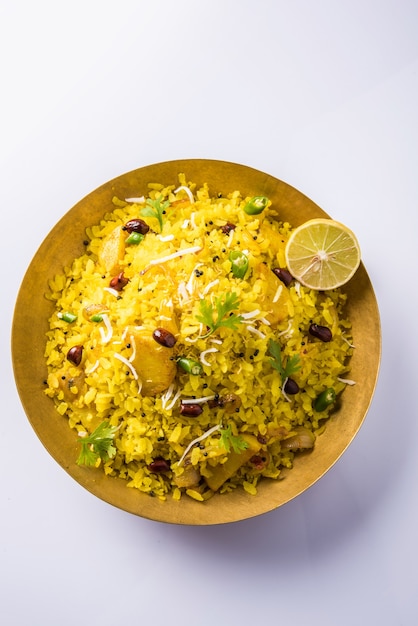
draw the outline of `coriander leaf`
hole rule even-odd
[[[221,327],[226,327],[235,330],[238,325],[242,322],[243,317],[231,312],[239,307],[239,302],[236,294],[233,292],[215,298],[215,307],[209,302],[202,297],[199,303],[200,311],[200,315],[195,316],[197,320],[207,326],[210,330],[201,338],[206,338]]]
[[[248,448],[248,444],[242,437],[233,435],[230,423],[226,428],[220,430],[220,444],[224,447],[227,452],[231,452],[231,446],[234,452],[239,453],[244,450]]]
[[[272,366],[278,371],[281,377],[282,383],[294,373],[300,370],[300,354],[295,354],[288,358],[284,366],[282,357],[280,344],[271,339],[268,347],[270,355],[273,357],[270,361]]]
[[[160,195],[158,198],[154,199],[147,198],[146,202],[146,206],[141,211],[141,216],[153,217],[157,219],[159,223],[160,229],[160,233],[163,229],[163,215],[166,209],[170,203],[168,200],[162,202],[162,198]]]
[[[80,439],[81,449],[77,462],[78,465],[94,466],[99,458],[104,461],[114,457],[116,453],[116,449],[113,445],[114,436],[118,428],[110,425],[108,421],[104,421],[89,435]]]

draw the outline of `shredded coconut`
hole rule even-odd
[[[193,285],[195,277],[195,270],[199,267],[203,265],[201,262],[196,264],[195,265],[186,284],[186,289],[191,296],[194,290]]]
[[[290,320],[286,329],[277,334],[277,337],[283,336],[285,335],[292,334],[293,330],[292,329],[292,323],[291,320]],[[290,331],[292,330],[292,332]]]
[[[210,290],[211,289],[219,283],[219,279],[214,279],[214,280],[207,284],[204,289],[203,292],[203,296],[207,294]]]
[[[134,203],[144,203],[145,201],[145,197],[143,196],[139,197],[135,197],[125,198],[126,203],[127,202]]]
[[[214,399],[215,399],[216,395],[208,395],[210,396],[206,396],[198,398],[182,398],[181,402],[183,403],[181,404],[202,404]]]
[[[102,343],[108,343],[111,339],[113,335],[113,329],[110,322],[109,318],[107,314],[102,314],[103,323],[105,324],[106,330],[101,327],[99,329],[101,335],[102,341]]]
[[[345,335],[341,335],[341,337],[349,346],[350,347],[354,349],[355,348],[355,344],[354,346],[348,339],[343,336]]]
[[[260,319],[259,317],[259,321],[265,325],[270,326],[271,324],[265,317],[261,317]]]
[[[253,318],[260,314],[260,310],[257,309],[249,312],[247,312],[241,313],[240,316],[245,320]]]
[[[155,265],[161,264],[171,260],[175,258],[183,256],[187,254],[191,254],[199,252],[202,250],[202,246],[193,246],[193,247],[181,249],[169,255],[155,259],[151,260],[147,266],[140,272],[141,275],[145,274],[149,269]]]
[[[179,398],[181,394],[181,392],[179,389],[173,397],[174,387],[175,385],[171,384],[161,398],[162,406],[163,410],[168,411],[172,409]]]
[[[279,285],[273,298],[273,303],[276,303],[279,299],[283,289],[283,285]]]
[[[218,352],[218,349],[216,348],[209,348],[205,350],[200,354],[200,361],[205,365],[210,367],[210,363],[206,360],[206,355],[210,353]]]
[[[120,294],[117,290],[110,287],[104,287],[103,290],[107,292],[116,297],[119,297]]]
[[[130,340],[132,348],[132,353],[130,357],[129,356],[129,361],[132,362],[135,360],[136,354],[136,346],[135,337],[132,335],[130,335]]]
[[[192,193],[190,189],[186,186],[182,186],[184,185],[180,186],[173,192],[176,194],[180,191],[182,190],[183,191],[188,195],[190,202],[190,203],[194,203],[194,198]]]
[[[123,356],[117,353],[114,353],[114,357],[116,358],[126,365],[131,372],[135,380],[139,379],[138,375],[135,369],[128,359],[127,359]]]
[[[356,381],[350,379],[346,379],[339,377],[337,377],[337,380],[344,384],[351,385],[355,385],[356,383]]]
[[[248,325],[247,328],[250,332],[258,336],[259,338],[263,339],[267,336],[265,334],[253,326],[252,325]]]
[[[90,374],[97,370],[100,364],[99,360],[95,360],[97,361],[89,368],[85,370],[85,374],[89,375]]]
[[[181,465],[184,459],[188,453],[193,447],[195,445],[211,435],[215,432],[219,430],[222,426],[219,424],[211,428],[202,435],[191,441],[189,445],[187,446],[180,459],[178,463],[179,467]]]

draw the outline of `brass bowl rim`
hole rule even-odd
[[[348,314],[353,323],[355,341],[360,340],[352,358],[352,367],[358,382],[357,389],[345,389],[341,409],[332,416],[312,453],[298,455],[293,468],[282,481],[262,480],[256,496],[251,496],[239,488],[226,495],[217,494],[203,504],[184,497],[179,503],[169,498],[164,502],[128,487],[123,479],[106,477],[102,471],[76,466],[77,436],[59,415],[50,399],[44,394],[42,382],[46,373],[43,351],[50,305],[43,294],[47,291],[47,281],[81,252],[85,227],[94,224],[113,208],[109,204],[113,196],[130,197],[138,194],[138,187],[149,182],[176,183],[178,173],[184,172],[188,180],[201,184],[208,181],[210,188],[228,192],[238,189],[245,195],[267,195],[280,204],[283,218],[295,226],[313,217],[331,217],[303,193],[281,180],[249,166],[215,159],[178,159],[149,165],[121,174],[92,191],[66,212],[45,237],[27,268],[18,293],[13,316],[11,346],[13,367],[16,385],[26,415],[39,440],[54,459],[73,479],[95,496],[120,509],[151,520],[175,524],[196,525],[220,524],[238,521],[266,513],[286,504],[311,487],[335,464],[354,439],[363,423],[370,406],[378,379],[381,355],[381,329],[379,311],[374,291],[363,263],[344,288],[348,295]]]

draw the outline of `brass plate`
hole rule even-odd
[[[206,525],[232,522],[260,515],[283,505],[309,488],[331,468],[347,448],[357,433],[367,413],[376,385],[380,361],[381,339],[379,312],[373,289],[363,263],[345,288],[349,296],[347,313],[352,322],[356,348],[352,357],[350,377],[359,382],[344,391],[341,407],[330,419],[323,435],[318,438],[313,452],[299,456],[283,481],[264,480],[260,483],[257,496],[252,496],[239,489],[227,495],[216,495],[203,504],[184,497],[179,503],[169,499],[165,503],[127,487],[125,481],[107,476],[101,471],[78,466],[75,462],[79,449],[76,433],[68,427],[66,420],[59,416],[51,399],[45,395],[43,382],[47,374],[44,358],[45,336],[53,306],[45,297],[48,280],[84,252],[85,227],[98,223],[105,213],[113,208],[111,201],[114,194],[121,198],[143,195],[149,182],[178,183],[177,173],[184,172],[187,179],[199,184],[208,183],[212,194],[230,192],[238,188],[244,195],[267,195],[279,209],[281,218],[296,226],[311,218],[328,216],[312,201],[296,189],[269,175],[245,166],[216,160],[191,159],[165,162],[151,165],[124,174],[106,183],[85,197],[64,215],[44,240],[26,272],[17,298],[12,329],[12,355],[16,384],[26,414],[39,439],[52,456],[79,484],[101,499],[121,509],[148,519],[175,524]]]

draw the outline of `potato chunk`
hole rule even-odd
[[[172,358],[173,354],[172,349],[162,346],[155,341],[150,330],[141,328],[130,327],[126,336],[132,336],[135,343],[136,355],[132,363],[137,373],[142,384],[141,394],[145,396],[154,396],[166,390],[173,381],[177,371],[176,363]]]
[[[107,237],[103,242],[98,254],[99,261],[107,273],[114,275],[118,273],[121,269],[120,265],[125,253],[125,233],[121,226],[117,226]]]
[[[246,449],[240,452],[230,452],[225,463],[217,465],[211,470],[211,476],[205,478],[206,482],[211,490],[216,491],[230,478],[237,472],[239,468],[249,461],[252,456],[260,450],[261,445],[255,436],[246,434],[242,434],[239,436],[249,445]]]

